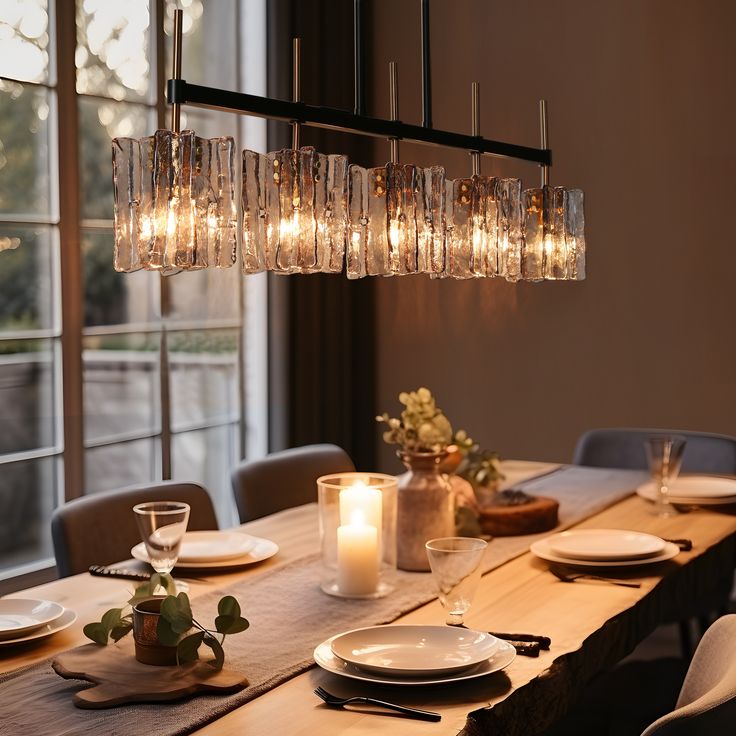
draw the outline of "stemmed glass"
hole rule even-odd
[[[674,515],[678,512],[669,501],[669,484],[676,479],[679,473],[686,443],[686,439],[679,435],[655,435],[647,438],[645,446],[649,465],[649,469],[658,491],[654,507],[654,512],[657,516],[665,518]]]
[[[425,544],[433,579],[441,603],[447,614],[446,624],[459,626],[463,625],[463,616],[469,609],[481,575],[480,563],[488,543],[484,539],[465,537],[448,537],[430,540]]]
[[[146,548],[151,566],[160,574],[169,574],[177,562],[181,544],[187,527],[190,510],[190,505],[182,502],[148,502],[135,505],[133,509],[136,515],[136,520],[141,536]]]

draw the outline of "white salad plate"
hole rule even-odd
[[[242,533],[231,531],[192,531],[186,532],[182,541],[178,558],[181,563],[214,562],[241,557],[251,551],[255,545],[254,538]]]
[[[688,505],[709,505],[732,504],[736,503],[736,479],[714,476],[700,476],[692,475],[677,478],[668,485],[668,498],[670,502]],[[657,500],[659,491],[657,485],[651,481],[637,488],[637,494],[647,500],[653,501]]]
[[[494,654],[488,659],[470,668],[443,674],[436,673],[424,676],[401,677],[394,672],[390,675],[367,671],[359,666],[343,660],[332,651],[332,642],[336,637],[332,637],[319,645],[314,651],[315,662],[323,669],[334,674],[361,681],[384,685],[413,686],[442,685],[478,678],[502,670],[512,662],[517,654],[515,648],[506,641],[498,640],[499,644]]]
[[[10,639],[0,639],[0,647],[29,642],[35,640],[44,638],[61,631],[72,625],[77,619],[77,614],[73,611],[65,608],[63,614],[55,620],[21,636]]]
[[[176,568],[195,570],[212,570],[244,567],[267,559],[275,555],[279,550],[278,545],[273,541],[263,538],[249,536],[248,538],[253,544],[249,552],[232,558],[205,562],[192,562],[178,561]],[[142,542],[130,549],[132,557],[142,562],[151,563],[144,543]]]
[[[499,648],[501,641],[488,633],[462,628],[444,626],[384,625],[363,628],[340,634],[331,641],[331,651],[341,659],[363,670],[391,676],[412,677],[426,677],[457,672],[474,666],[492,657]]]
[[[665,540],[653,535],[634,531],[611,529],[584,529],[566,531],[547,537],[548,547],[553,553],[564,557],[588,561],[632,560],[650,557],[663,553],[666,544]]]
[[[531,544],[530,551],[536,556],[547,561],[571,566],[594,567],[600,568],[611,567],[624,567],[648,565],[670,560],[679,554],[680,548],[674,543],[666,542],[662,552],[652,556],[634,559],[602,560],[583,560],[556,554],[550,547],[548,537]]]
[[[50,601],[33,599],[7,598],[0,600],[0,639],[14,638],[50,623],[61,617],[65,609],[60,604]]]

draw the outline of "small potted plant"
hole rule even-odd
[[[244,631],[250,624],[242,615],[238,601],[233,596],[225,596],[218,602],[218,615],[215,619],[213,628],[207,628],[194,618],[187,593],[177,593],[174,581],[169,575],[154,573],[148,582],[137,587],[127,606],[108,610],[99,622],[88,623],[83,630],[85,635],[99,645],[107,645],[110,640],[117,642],[133,630],[137,660],[145,664],[158,665],[179,665],[199,659],[199,648],[203,644],[212,651],[213,658],[207,663],[217,670],[222,669],[225,657],[223,646],[226,636]],[[159,589],[164,589],[166,595],[155,595]]]

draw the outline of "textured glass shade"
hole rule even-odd
[[[522,278],[522,220],[521,197],[521,181],[517,179],[498,179],[496,185],[496,194],[498,210],[498,275],[504,277],[507,281],[516,282]]]
[[[493,277],[498,274],[498,248],[499,214],[497,186],[500,181],[494,177],[475,176],[467,179],[451,180],[446,181],[446,269],[443,275],[456,278]]]
[[[243,220],[242,241],[244,274],[268,270],[283,273],[341,272],[343,265],[347,232],[348,164],[346,156],[320,154],[309,146],[298,150],[286,149],[266,154],[245,150],[243,154],[243,183],[242,190]]]
[[[524,192],[524,240],[522,260],[523,279],[532,281],[549,280],[581,280],[585,278],[585,251],[583,194],[581,190],[571,190],[561,187],[544,186],[540,188],[529,189]]]
[[[349,175],[349,241],[346,254],[347,276],[351,279],[377,275],[389,276],[417,273],[418,208],[420,212],[419,228],[424,229],[424,208],[425,170],[411,165],[389,163],[382,167],[368,169],[351,164]]]
[[[114,219],[115,227],[114,268],[127,273],[141,268],[168,273],[212,267],[230,267],[235,262],[237,219],[234,196],[234,140],[230,137],[202,139],[189,130],[178,133],[160,129],[152,136],[141,139],[117,138],[113,140]]]

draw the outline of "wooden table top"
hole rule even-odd
[[[674,560],[624,574],[643,583],[639,589],[592,583],[562,583],[549,573],[546,564],[527,552],[484,576],[465,622],[474,629],[544,634],[552,638],[552,648],[537,658],[519,657],[502,673],[456,685],[427,688],[371,688],[314,668],[272,690],[197,732],[222,736],[249,734],[345,734],[360,736],[377,733],[407,736],[430,733],[451,736],[465,729],[468,713],[507,701],[517,709],[527,708],[547,687],[564,686],[566,663],[579,667],[581,656],[603,661],[617,651],[623,656],[660,621],[654,620],[669,602],[692,593],[693,578],[733,573],[736,516],[731,512],[699,509],[667,519],[653,517],[648,503],[633,495],[581,523],[576,528],[623,528],[648,532],[670,538],[691,538],[694,550],[682,553]],[[67,630],[34,644],[0,649],[0,671],[5,672],[43,659],[85,642],[81,627],[124,599],[133,582],[83,574],[14,593],[12,597],[33,597],[54,600],[78,612],[78,621]],[[247,576],[261,575],[319,549],[316,504],[310,504],[242,525],[250,533],[272,539],[281,546],[278,556],[246,571],[208,576],[190,583],[190,598],[224,587]],[[336,694],[378,695],[401,703],[438,711],[443,717],[437,724],[387,716],[329,709],[311,692],[319,685]],[[401,617],[397,622],[409,624],[439,624],[445,620],[441,605],[436,600]],[[513,468],[524,476],[550,467],[540,464],[516,462]],[[662,606],[643,605],[659,595]],[[618,621],[626,622],[626,633],[613,625]],[[481,713],[473,728],[495,709]],[[683,574],[685,570],[698,571],[697,576]],[[675,587],[686,584],[692,587],[675,591]]]

